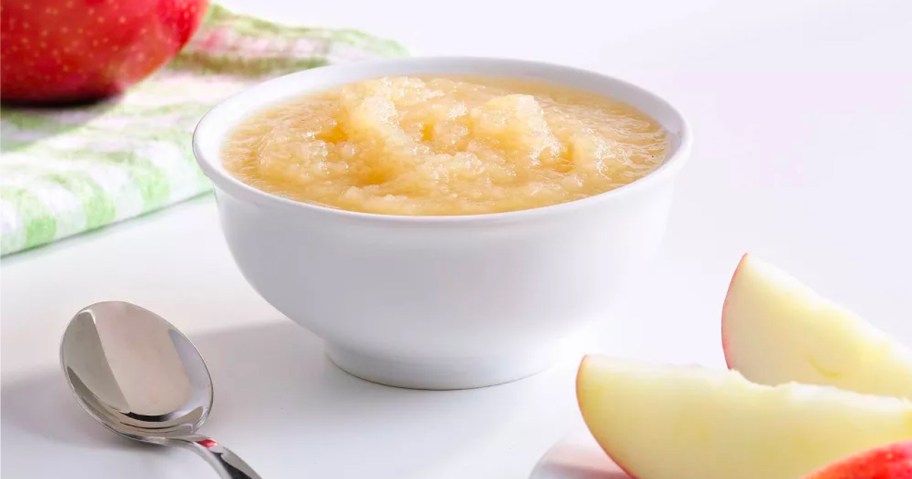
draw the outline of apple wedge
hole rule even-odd
[[[805,479],[912,479],[912,440],[884,446],[860,453],[840,461],[806,477]]]
[[[722,344],[728,367],[740,371],[749,381],[771,385],[794,382],[833,386],[862,393],[912,398],[912,351],[856,315],[825,299],[780,269],[746,254],[737,267],[730,284],[722,311]]]
[[[872,396],[820,386],[791,384],[773,387],[751,383],[735,371],[715,371],[697,367],[659,366],[621,361],[601,356],[588,356],[582,361],[577,378],[577,396],[584,420],[597,441],[612,459],[629,474],[640,479],[796,479],[854,453],[892,442],[912,439],[912,402],[902,398]]]

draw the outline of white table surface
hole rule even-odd
[[[690,118],[697,138],[691,161],[682,175],[663,253],[598,326],[588,350],[653,360],[723,366],[719,337],[720,309],[730,275],[742,252],[748,250],[784,267],[820,291],[839,300],[902,340],[912,343],[912,155],[912,3],[906,0],[739,2],[705,0],[655,2],[562,0],[549,2],[475,0],[454,2],[368,1],[300,2],[231,0],[247,11],[292,22],[362,28],[406,42],[418,54],[488,55],[544,60],[594,69],[636,82],[666,97]],[[186,452],[128,443],[96,425],[72,400],[57,363],[58,343],[67,320],[82,306],[107,298],[133,301],[162,314],[191,336],[209,363],[216,386],[216,405],[204,431],[237,450],[266,477],[340,478],[525,478],[541,455],[562,435],[581,428],[573,394],[574,357],[543,374],[507,385],[470,391],[420,392],[378,386],[348,376],[325,360],[320,340],[277,313],[247,286],[230,258],[220,232],[213,202],[208,196],[104,230],[2,260],[2,475],[4,479],[58,477],[111,478],[167,478],[212,477],[203,461]]]

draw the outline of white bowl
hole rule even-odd
[[[480,58],[411,58],[316,68],[264,82],[222,102],[205,115],[194,132],[193,149],[201,168],[213,182],[224,233],[233,256],[247,280],[272,306],[326,340],[329,357],[344,370],[370,381],[411,388],[448,389],[479,387],[514,380],[540,371],[551,363],[560,341],[588,321],[605,318],[610,299],[633,270],[643,267],[658,246],[666,224],[676,176],[688,155],[691,136],[682,116],[665,101],[634,85],[596,73],[560,66],[523,61]],[[239,181],[223,168],[220,152],[225,137],[240,120],[270,104],[313,91],[373,77],[412,74],[471,75],[525,78],[574,87],[617,98],[652,116],[671,134],[668,158],[656,171],[633,183],[593,197],[557,205],[515,212],[464,216],[417,217],[358,213],[298,202],[260,191]]]

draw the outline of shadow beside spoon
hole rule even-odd
[[[340,370],[325,357],[322,341],[288,319],[282,319],[239,328],[199,334],[190,337],[207,362],[214,382],[215,398],[212,413],[202,431],[228,443],[268,477],[287,475],[288,470],[329,471],[341,464],[334,477],[399,477],[455,454],[492,432],[505,428],[516,419],[532,397],[539,395],[548,382],[534,377],[502,386],[462,391],[418,391],[388,387],[361,380]],[[77,477],[110,476],[130,464],[137,466],[133,477],[174,477],[174,470],[199,471],[200,477],[211,474],[201,462],[186,452],[137,443],[121,438],[94,422],[76,403],[61,372],[54,368],[18,381],[6,382],[2,390],[3,454],[17,450],[15,445],[8,450],[7,438],[29,436],[29,443],[20,445],[22,449],[63,445],[100,458],[86,464]],[[49,463],[26,467],[36,472],[35,477],[49,477],[64,466]],[[7,460],[12,469],[23,470],[25,458],[12,453]],[[116,465],[109,462],[112,455],[129,455]],[[275,443],[284,443],[277,457]],[[288,455],[286,448],[296,451]]]

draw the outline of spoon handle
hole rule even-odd
[[[239,457],[227,448],[209,437],[196,434],[171,438],[174,444],[192,450],[204,458],[219,474],[222,479],[261,479],[257,473]]]

